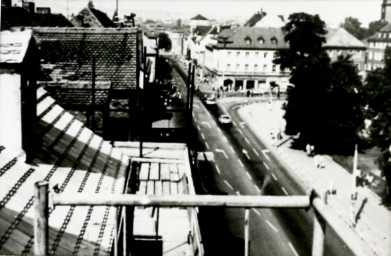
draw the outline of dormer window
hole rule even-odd
[[[245,40],[246,45],[250,45],[251,43],[251,38],[250,37],[246,37]]]
[[[261,45],[265,44],[264,43],[264,39],[261,37],[259,38],[258,39],[258,43]]]
[[[271,44],[273,45],[277,45],[278,41],[274,36],[271,40]]]

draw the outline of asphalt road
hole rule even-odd
[[[300,184],[294,183],[286,169],[272,156],[268,150],[247,127],[245,122],[241,121],[236,112],[242,102],[229,104],[225,106],[233,121],[233,127],[221,127],[217,122],[217,116],[223,110],[216,110],[216,106],[209,107],[197,97],[195,97],[193,111],[194,124],[198,131],[199,150],[206,151],[213,153],[214,159],[200,165],[199,175],[204,188],[210,193],[226,193],[232,195],[302,195],[307,193]],[[292,209],[287,210],[265,209],[250,209],[250,255],[311,255],[312,235],[312,211]],[[201,210],[201,223],[205,246],[214,253],[209,255],[243,255],[244,249],[243,245],[244,233],[244,209],[227,209],[211,210]],[[331,229],[327,229],[325,255],[353,255],[335,235]],[[185,86],[178,84],[179,80],[175,79],[178,87]]]

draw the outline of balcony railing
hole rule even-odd
[[[348,229],[342,225],[336,224],[334,215],[327,211],[324,203],[314,192],[310,195],[298,196],[241,196],[189,195],[166,195],[158,196],[154,195],[114,194],[101,195],[93,194],[55,194],[49,197],[47,182],[37,182],[35,185],[35,195],[38,200],[35,203],[35,220],[34,224],[35,246],[35,255],[48,255],[49,249],[48,234],[49,230],[48,225],[49,200],[51,200],[50,204],[54,206],[60,205],[67,206],[115,206],[172,207],[220,207],[245,208],[244,222],[245,238],[244,256],[249,256],[249,211],[253,208],[293,208],[297,209],[310,208],[314,208],[314,225],[312,247],[312,256],[322,256],[324,249],[326,224],[328,224],[343,241],[354,254],[358,256],[365,255],[358,245],[362,242],[354,235],[352,230]],[[114,247],[114,255],[127,255],[127,251],[119,252],[117,247],[119,234],[117,235]],[[126,228],[121,236],[126,238]],[[124,246],[126,250],[126,243]]]

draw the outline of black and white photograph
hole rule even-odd
[[[0,255],[155,256],[391,256],[391,0],[1,0],[0,43]]]

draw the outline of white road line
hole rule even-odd
[[[247,175],[250,180],[252,180],[252,179],[251,175],[247,172],[246,173]]]
[[[272,176],[277,182],[277,178],[274,174],[273,172],[272,174]]]
[[[228,141],[226,137],[225,136],[223,137],[224,141],[228,143]]]
[[[278,229],[272,224],[267,220],[264,221],[276,232],[278,232]]]
[[[252,209],[258,216],[262,215],[258,212],[259,211],[253,208]]]
[[[257,185],[254,184],[254,186],[258,192],[259,194],[261,192]]]
[[[250,142],[245,136],[245,140],[249,145],[250,143]]]
[[[239,158],[238,161],[239,163],[243,168],[244,166],[241,160]]]
[[[266,169],[267,167],[268,171],[270,169],[268,165],[264,162],[262,162]]]
[[[227,160],[228,158],[229,160],[228,156],[224,150],[219,149],[215,149],[216,152],[220,152],[223,153]]]
[[[259,156],[259,153],[253,148],[252,147],[253,152],[258,156]]]
[[[231,151],[234,153],[235,153],[234,148],[233,150],[232,146],[230,146]]]
[[[286,195],[288,195],[288,192],[284,189],[286,188],[282,187],[281,188]]]
[[[205,144],[207,148],[207,149],[211,149],[210,148],[207,142],[205,140]]]
[[[239,128],[238,130],[241,135],[243,135],[243,133]]]
[[[198,124],[197,127],[200,132],[201,130],[201,128]]]
[[[291,243],[290,241],[288,244],[290,248],[294,254],[295,256],[299,256],[297,252]]]
[[[201,133],[201,137],[205,140],[205,137],[203,133]]]
[[[270,160],[269,156],[266,154],[271,151],[267,149],[264,150],[262,150],[262,152],[267,159]]]
[[[221,174],[221,173],[219,168],[216,164],[215,167],[218,173]]]
[[[234,122],[232,123],[235,128],[236,126],[238,125]]]
[[[229,188],[233,190],[233,188],[225,179],[224,182]]]

